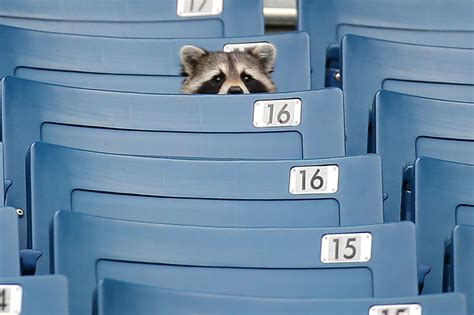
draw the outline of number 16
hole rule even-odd
[[[290,112],[285,109],[288,107],[288,104],[285,104],[278,113],[277,116],[277,121],[281,124],[285,124],[289,122],[291,118],[291,116]],[[272,124],[273,123],[274,111],[274,104],[270,104],[266,105],[268,106],[270,110],[269,113],[269,119],[268,124]],[[284,120],[283,118],[284,116]]]
[[[318,174],[320,173],[320,169],[317,169],[310,181],[310,185],[312,189],[317,190],[321,189],[323,187],[324,183],[324,179],[320,176]],[[306,190],[306,170],[300,170],[300,172],[302,180],[302,190]],[[318,183],[318,185],[315,185],[316,180]]]

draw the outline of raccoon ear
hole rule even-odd
[[[183,66],[184,71],[188,74],[192,73],[195,66],[198,62],[199,59],[203,56],[207,54],[207,51],[198,47],[190,45],[186,45],[181,48],[180,52],[180,56],[181,62]]]
[[[258,45],[250,51],[251,53],[261,60],[267,72],[270,73],[273,69],[274,62],[276,58],[276,49],[274,45],[269,43],[266,43]]]

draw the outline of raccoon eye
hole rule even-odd
[[[247,74],[243,73],[242,76],[243,81],[245,82],[249,82],[254,79],[253,78],[253,77]]]
[[[222,80],[223,79],[221,74],[217,75],[216,75],[212,78],[212,82],[213,81],[216,83],[220,83]]]

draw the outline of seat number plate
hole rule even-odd
[[[253,125],[258,128],[292,126],[298,126],[301,121],[301,100],[297,99],[288,99],[284,100],[277,100],[259,101],[255,102],[254,107]]]
[[[223,7],[223,0],[177,0],[177,12],[178,16],[184,17],[203,16],[214,15],[218,15],[222,13]]]
[[[290,181],[289,190],[290,194],[331,194],[338,191],[339,167],[336,165],[327,165],[325,166],[317,166],[293,167],[290,171]]]
[[[257,46],[262,45],[267,43],[265,42],[256,42],[252,43],[244,43],[228,44],[224,45],[223,50],[225,52],[235,52],[233,51],[240,52],[238,51],[243,52],[247,50],[255,48]]]
[[[354,233],[352,234],[327,234],[322,237],[321,246],[321,262],[326,263],[343,263],[362,262],[366,262],[371,259],[372,239],[372,235],[369,233]]]
[[[421,305],[415,304],[403,304],[405,305],[399,304],[401,305],[384,305],[372,306],[369,311],[369,315],[422,315],[422,309]]]
[[[22,293],[22,287],[18,285],[0,285],[0,315],[15,315],[21,313]]]

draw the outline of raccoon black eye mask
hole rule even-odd
[[[210,52],[198,47],[189,45],[182,47],[180,55],[183,71],[186,76],[182,86],[183,93],[188,94],[239,94],[258,93],[275,92],[276,88],[271,78],[274,63],[276,56],[276,49],[272,44],[266,43],[245,51],[231,52]]]

